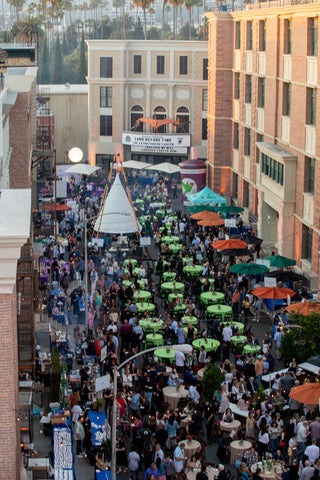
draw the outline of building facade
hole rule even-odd
[[[316,187],[320,173],[319,157],[320,151],[319,125],[320,117],[318,89],[319,85],[318,24],[319,4],[301,5],[273,8],[273,2],[268,2],[269,8],[251,9],[240,12],[207,14],[209,21],[208,141],[208,183],[216,192],[229,196],[233,202],[245,208],[252,223],[257,223],[258,234],[275,246],[280,254],[294,258],[302,269],[317,280],[319,270],[320,194]]]
[[[207,135],[207,42],[179,41],[146,41],[88,40],[88,44],[89,132],[89,163],[106,166],[115,154],[121,154],[124,160],[133,159],[157,163],[164,161],[177,163],[191,156],[206,159]],[[151,124],[138,120],[142,118],[152,120],[171,120],[176,122],[154,128]]]
[[[2,426],[0,436],[0,479],[19,479],[21,471],[21,450],[20,443],[23,436],[24,426],[23,419],[20,415],[21,397],[19,390],[19,372],[26,371],[32,374],[34,367],[34,351],[35,345],[33,308],[33,259],[30,238],[31,200],[31,173],[32,139],[35,134],[36,114],[36,90],[37,68],[29,66],[34,64],[35,48],[31,47],[27,50],[18,44],[8,49],[9,55],[8,65],[14,65],[14,54],[20,67],[2,70],[2,89],[0,93],[0,108],[2,115],[2,124],[0,130],[0,305],[1,332],[0,343],[0,381],[1,385],[0,408],[0,421]]]

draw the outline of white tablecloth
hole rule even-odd
[[[188,391],[184,386],[180,386],[179,390],[174,386],[168,386],[163,389],[164,398],[165,402],[167,402],[170,408],[174,409],[178,407],[179,402],[181,398],[186,398],[188,395]]]

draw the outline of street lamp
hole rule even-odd
[[[83,152],[81,148],[77,147],[72,147],[68,152],[68,158],[69,158],[71,162],[76,164],[81,162],[83,158]]]
[[[117,375],[120,370],[130,361],[138,357],[147,353],[152,352],[159,348],[159,346],[153,347],[142,351],[132,356],[131,356],[119,365],[114,367],[113,384],[113,404],[112,427],[112,438],[111,461],[111,480],[116,480],[116,432],[117,424],[116,426],[117,414],[117,402],[116,398],[117,394]],[[169,348],[181,348],[181,345],[174,345]]]

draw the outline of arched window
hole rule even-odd
[[[162,120],[167,118],[167,116],[166,109],[162,106],[156,106],[154,109],[154,118],[158,120]],[[157,133],[166,133],[167,131],[167,125],[163,125],[157,129]]]
[[[144,117],[144,115],[143,108],[139,105],[133,105],[131,108],[130,114],[131,116],[130,120],[131,130],[133,130],[139,132],[143,132],[143,128],[144,124],[142,122],[140,123],[136,123],[140,118]]]
[[[180,106],[182,107],[178,107],[176,114],[176,119],[179,123],[176,127],[176,133],[189,133],[189,118],[190,120],[189,113],[189,109],[184,106]]]

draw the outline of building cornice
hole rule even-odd
[[[205,14],[209,21],[223,20],[227,21],[231,19],[236,20],[255,18],[265,18],[279,16],[283,17],[304,16],[302,17],[311,16],[319,16],[320,8],[320,3],[308,4],[310,3],[301,5],[277,6],[263,7],[255,9],[253,8],[249,8],[245,10],[229,12],[208,12]],[[271,4],[274,2],[266,2],[266,6]],[[263,5],[260,1],[259,5]]]

